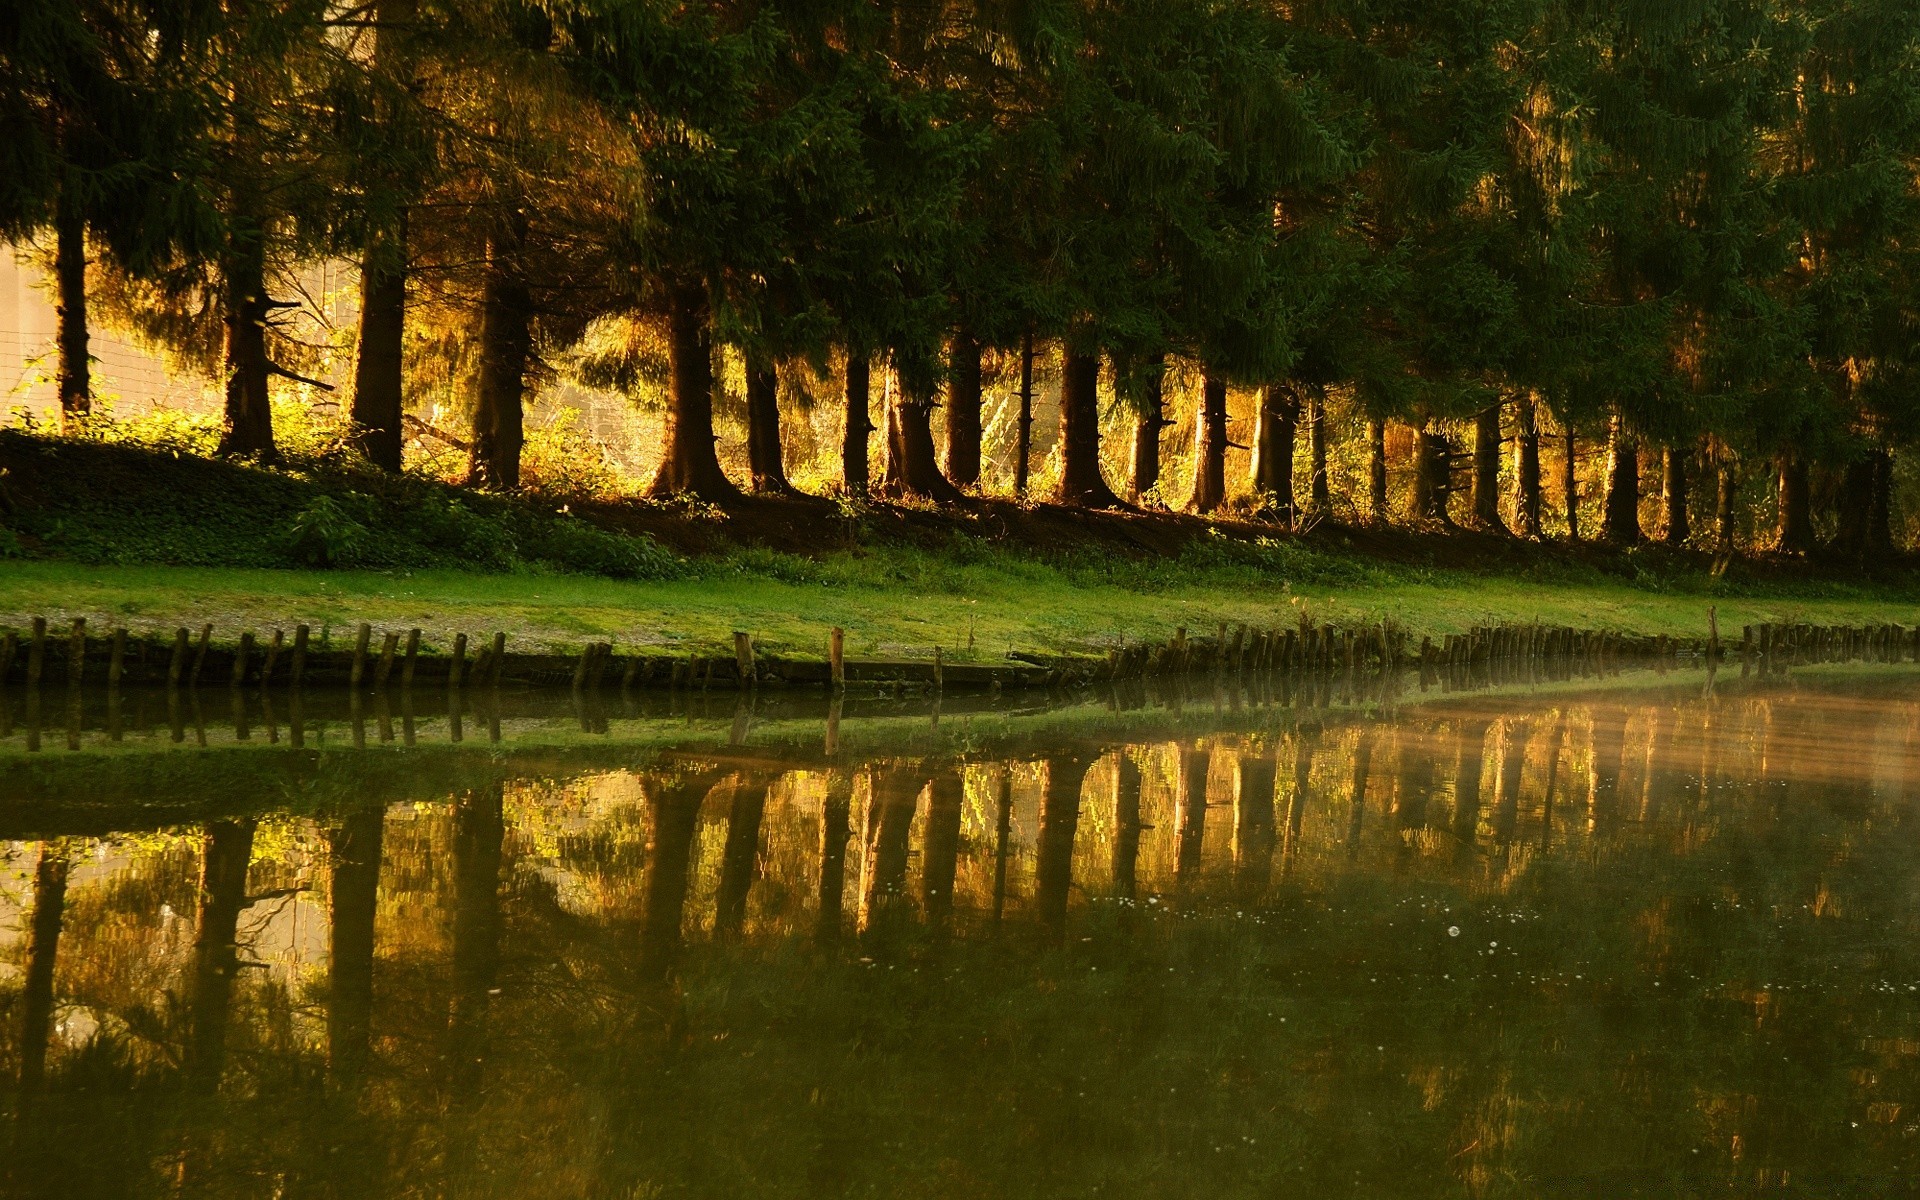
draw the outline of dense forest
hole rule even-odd
[[[288,327],[288,283],[319,262],[355,265],[353,364],[338,392],[347,439],[371,470],[401,471],[422,438],[461,447],[466,481],[494,492],[520,489],[529,405],[556,382],[617,392],[663,417],[649,494],[717,501],[808,487],[948,504],[988,491],[1077,506],[1182,507],[1297,526],[1323,515],[1707,548],[1872,555],[1907,539],[1905,450],[1920,440],[1920,311],[1913,232],[1920,229],[1920,0],[881,0],[334,0],[15,0],[0,14],[0,236],[42,248],[58,301],[57,392],[69,433],[90,423],[89,319],[133,332],[181,366],[225,382],[220,454],[274,461],[278,393],[319,387],[314,347]],[[1046,386],[1052,451],[1036,462],[1034,411]],[[796,440],[835,469],[795,474]],[[458,415],[457,431],[420,419],[428,407]]]

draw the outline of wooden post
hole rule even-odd
[[[350,687],[358,688],[363,684],[366,659],[370,642],[371,630],[370,624],[363,622],[358,626],[350,670]]]
[[[490,672],[488,682],[491,686],[497,687],[501,681],[503,660],[507,637],[506,633],[497,631],[493,635],[491,647]]]
[[[245,682],[255,641],[254,634],[250,631],[244,631],[241,636],[236,653],[231,676],[231,684],[235,687],[241,687]]]
[[[932,667],[933,685],[936,692],[943,691],[944,678],[942,654],[941,648],[937,644],[934,648]]]
[[[38,686],[44,673],[46,653],[46,619],[42,617],[33,617],[28,657],[26,682],[30,688]]]
[[[830,684],[833,691],[837,693],[844,691],[845,685],[844,658],[844,630],[838,626],[831,630],[829,641]]]
[[[390,630],[384,634],[381,652],[376,666],[374,684],[375,690],[385,690],[391,675],[398,645],[398,633]]]
[[[588,679],[589,687],[596,692],[601,688],[606,668],[611,660],[613,652],[613,644],[608,641],[594,644],[593,650],[594,656]]]
[[[459,688],[464,683],[466,651],[468,639],[466,633],[457,633],[454,638],[449,664],[448,684],[450,688]]]
[[[304,672],[310,634],[310,626],[301,623],[296,628],[289,669],[289,686],[296,689],[300,686]]]
[[[264,656],[259,682],[262,689],[270,685],[271,679],[283,648],[284,640],[283,632],[277,627],[273,632]]]
[[[212,627],[211,623],[203,624],[188,679],[189,686],[197,686],[203,667],[209,651]]]
[[[581,692],[585,686],[591,661],[597,644],[590,642],[584,646],[578,657],[571,683],[572,690],[576,693]]]
[[[740,687],[746,688],[755,684],[755,656],[751,635],[743,631],[733,631],[734,645]]]
[[[1720,655],[1719,640],[1717,626],[1717,606],[1709,605],[1709,634],[1707,652],[1709,661],[1717,661]]]
[[[168,684],[170,688],[177,687],[182,681],[185,675],[190,645],[190,634],[186,628],[176,628],[174,643],[168,671]]]
[[[68,649],[68,686],[78,686],[83,679],[86,648],[86,621],[84,617],[75,617],[72,623]]]
[[[127,631],[124,627],[115,627],[111,637],[108,671],[108,684],[110,688],[117,688],[123,680]],[[0,678],[4,677],[5,663],[0,661]]]
[[[18,641],[16,632],[10,626],[0,636],[0,685],[4,685],[11,671],[13,663],[18,654]]]
[[[421,638],[421,631],[417,628],[409,629],[405,646],[402,673],[402,688],[410,688],[414,680],[417,656]]]

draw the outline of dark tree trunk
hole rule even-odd
[[[1211,513],[1225,502],[1225,458],[1227,438],[1226,382],[1209,373],[1204,379],[1201,405],[1197,415],[1195,478],[1189,509],[1197,513]]]
[[[1384,523],[1388,518],[1388,482],[1385,442],[1385,421],[1373,420],[1368,422],[1369,494],[1369,515],[1375,522]]]
[[[759,494],[786,494],[793,490],[785,474],[778,397],[778,370],[770,363],[755,363],[749,366],[746,376],[746,400],[748,423],[748,451],[752,490]]]
[[[1499,510],[1499,479],[1501,455],[1501,406],[1497,402],[1476,415],[1474,429],[1473,466],[1471,497],[1474,522],[1480,529],[1502,533],[1508,532]]]
[[[1078,507],[1105,508],[1121,507],[1121,502],[1105,481],[1101,465],[1098,396],[1099,356],[1078,352],[1069,346],[1064,354],[1060,423],[1060,452],[1061,472],[1054,499],[1059,504]]]
[[[1073,847],[1077,832],[1081,792],[1090,763],[1083,759],[1061,757],[1047,760],[1047,781],[1042,800],[1036,851],[1036,907],[1041,925],[1051,942],[1064,941],[1072,868]]]
[[[1451,524],[1449,505],[1452,485],[1451,470],[1451,445],[1443,433],[1424,427],[1418,431],[1415,450],[1415,477],[1409,513],[1411,521]]]
[[[870,415],[871,368],[868,356],[848,350],[846,362],[846,414],[842,450],[843,482],[847,495],[864,496],[869,492],[871,478],[869,447],[869,437],[875,428]]]
[[[724,937],[738,935],[744,927],[751,889],[759,874],[761,839],[768,787],[764,780],[738,782],[733,794],[715,901],[715,935]]]
[[[1737,486],[1737,472],[1731,461],[1722,461],[1717,470],[1715,519],[1716,527],[1716,551],[1722,554],[1730,554],[1734,551],[1736,527],[1735,502]]]
[[[489,241],[482,297],[479,374],[470,457],[469,483],[506,492],[519,488],[521,451],[524,443],[524,396],[526,367],[531,354],[532,301],[520,257],[526,234],[526,217],[515,214]]]
[[[964,804],[964,778],[959,767],[936,775],[929,789],[929,799],[922,858],[922,905],[928,925],[935,934],[943,935],[950,930],[953,910],[953,895],[956,882]]]
[[[1569,540],[1577,542],[1580,538],[1579,511],[1579,496],[1577,476],[1577,448],[1574,428],[1569,421],[1564,425],[1562,477],[1562,486]]]
[[[1623,418],[1615,414],[1610,423],[1606,489],[1601,537],[1606,541],[1622,545],[1636,544],[1643,539],[1639,519],[1639,469],[1637,440],[1628,432]]]
[[[1129,497],[1136,504],[1159,484],[1161,476],[1161,430],[1169,423],[1165,417],[1163,364],[1157,359],[1147,379],[1140,409],[1136,414],[1130,456]]]
[[[669,296],[668,328],[671,387],[663,434],[664,452],[658,472],[648,491],[654,498],[685,494],[707,499],[725,499],[739,494],[718,463],[713,418],[713,381],[708,298],[704,285],[693,281],[676,284]]]
[[[1030,332],[1023,336],[1021,359],[1021,378],[1019,396],[1019,409],[1017,421],[1014,472],[1014,486],[1016,495],[1025,499],[1030,481],[1030,464],[1032,445],[1032,405],[1033,397],[1034,353],[1033,337]]]
[[[55,215],[56,237],[55,256],[58,371],[57,383],[63,432],[75,432],[91,411],[90,359],[86,272],[87,265],[86,224],[72,174],[69,170],[57,198]]]
[[[252,225],[241,225],[230,234],[224,270],[223,319],[225,330],[225,427],[218,451],[224,455],[252,455],[271,460],[276,455],[268,390],[269,369],[265,341],[265,325],[270,303],[266,295],[263,235]]]
[[[196,926],[193,993],[189,1015],[188,1074],[197,1090],[210,1092],[217,1089],[226,1058],[226,1039],[233,984],[238,967],[236,932],[239,915],[246,905],[246,887],[256,823],[249,819],[216,821],[207,825],[203,854],[203,870]]]
[[[23,1011],[19,1082],[23,1096],[35,1096],[43,1084],[53,1009],[55,974],[70,864],[64,848],[54,843],[44,843],[41,848],[35,876],[34,901],[21,1002]]]
[[[1777,505],[1778,510],[1776,550],[1782,553],[1805,554],[1814,550],[1814,537],[1811,518],[1810,488],[1808,469],[1804,460],[1788,454],[1779,460]]]
[[[486,1018],[498,971],[501,918],[499,893],[505,831],[503,788],[497,783],[462,795],[455,804],[450,851],[453,892],[452,947],[453,994],[449,1020],[447,1060],[452,1066],[454,1093],[468,1103],[479,1090],[488,1043]]]
[[[909,392],[904,381],[887,413],[887,461],[883,487],[890,496],[920,498],[943,502],[956,502],[964,498],[940,471],[932,433],[932,412],[936,402],[932,393]]]
[[[1870,452],[1875,467],[1867,516],[1866,547],[1871,554],[1891,551],[1893,544],[1891,525],[1891,511],[1893,476],[1893,460],[1891,452],[1884,444]]]
[[[373,989],[376,914],[385,816],[384,806],[375,803],[351,812],[328,835],[331,870],[329,885],[330,977],[327,994],[329,1070],[338,1080],[353,1081],[362,1077],[368,1060]]]
[[[692,868],[699,814],[705,797],[717,781],[715,774],[702,773],[683,779],[665,780],[647,790],[651,818],[639,951],[642,968],[657,979],[670,973],[681,946],[685,905]]]
[[[1310,504],[1314,512],[1324,514],[1330,509],[1330,489],[1328,465],[1328,435],[1324,387],[1316,386],[1309,391],[1308,414],[1310,465]]]
[[[1263,387],[1251,465],[1252,487],[1282,523],[1291,526],[1297,518],[1293,481],[1294,453],[1301,411],[1299,393],[1289,384],[1271,384]]]
[[[1517,404],[1518,450],[1516,469],[1516,514],[1522,537],[1537,540],[1542,537],[1541,515],[1542,499],[1537,403],[1533,395],[1529,393],[1521,396]]]
[[[954,337],[950,351],[949,398],[946,431],[947,477],[957,488],[978,489],[981,476],[982,441],[982,348],[969,333],[963,331]]]
[[[1666,447],[1663,451],[1663,484],[1662,499],[1663,527],[1662,538],[1668,545],[1683,545],[1691,535],[1687,493],[1688,489],[1687,451],[1682,448]]]
[[[353,444],[378,468],[397,473],[402,466],[403,350],[407,280],[405,229],[389,240],[369,248],[363,259],[361,271],[361,312],[351,415]]]

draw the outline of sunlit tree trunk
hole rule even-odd
[[[1028,493],[1030,481],[1030,463],[1032,451],[1033,389],[1035,354],[1032,333],[1028,332],[1023,336],[1021,355],[1021,373],[1019,389],[1019,409],[1016,422],[1016,436],[1014,474],[1014,488],[1016,496],[1024,499]]]
[[[1137,503],[1159,484],[1161,476],[1161,431],[1168,423],[1165,415],[1164,392],[1164,373],[1154,369],[1146,380],[1140,406],[1135,416],[1130,459],[1129,498]]]
[[[748,423],[748,452],[752,491],[758,494],[785,494],[792,491],[785,472],[778,394],[778,375],[776,367],[768,361],[750,361],[746,376],[746,399]]]
[[[269,370],[265,339],[266,320],[270,309],[265,280],[264,235],[255,223],[237,220],[228,237],[228,246],[223,267],[222,305],[225,336],[225,427],[218,450],[223,455],[257,456],[269,460],[276,456],[268,389]]]
[[[62,182],[55,208],[55,253],[57,344],[57,384],[62,432],[74,433],[91,413],[91,383],[87,291],[87,229],[75,172],[69,168]]]
[[[1717,553],[1732,554],[1736,544],[1736,515],[1737,469],[1731,461],[1723,459],[1717,468],[1716,482],[1715,533]]]
[[[1784,455],[1779,459],[1778,472],[1776,551],[1790,554],[1806,554],[1814,549],[1814,537],[1812,525],[1809,474],[1806,462],[1796,455]]]
[[[1476,415],[1474,426],[1473,464],[1471,499],[1474,522],[1480,529],[1502,533],[1508,532],[1499,512],[1499,480],[1501,453],[1501,407],[1497,402]]]
[[[1270,384],[1262,388],[1251,466],[1252,488],[1271,508],[1278,521],[1290,526],[1296,522],[1298,514],[1294,496],[1294,454],[1301,408],[1298,392],[1290,384]]]
[[[949,394],[946,430],[947,477],[957,488],[977,489],[980,485],[982,449],[982,348],[969,332],[963,331],[954,337],[950,351]]]
[[[1384,523],[1389,519],[1388,502],[1388,478],[1385,442],[1385,422],[1377,420],[1368,421],[1369,516],[1377,523]]]
[[[1409,513],[1411,521],[1450,524],[1449,503],[1451,491],[1451,445],[1444,434],[1429,427],[1423,427],[1417,432],[1415,474]]]
[[[1309,465],[1310,469],[1310,506],[1315,513],[1324,514],[1331,508],[1328,460],[1328,435],[1325,388],[1315,385],[1308,394]]]
[[[718,462],[713,416],[713,370],[708,298],[705,286],[697,281],[682,281],[674,285],[668,295],[668,344],[671,384],[662,435],[663,457],[648,494],[657,498],[683,494],[709,499],[724,499],[739,495]]]
[[[883,489],[888,495],[948,502],[959,501],[963,497],[939,469],[932,432],[932,413],[936,400],[930,388],[911,386],[902,378],[887,413],[888,454]]]
[[[1225,461],[1227,437],[1227,387],[1225,381],[1209,373],[1204,379],[1201,405],[1197,413],[1195,476],[1189,507],[1195,513],[1215,512],[1225,501]]]
[[[469,478],[473,485],[508,491],[519,487],[521,453],[524,442],[524,407],[526,367],[531,356],[532,300],[522,261],[527,222],[523,213],[504,219],[489,241],[482,298],[477,395],[474,409]]]
[[[1575,430],[1571,422],[1565,422],[1563,438],[1562,490],[1570,542],[1580,540],[1579,504],[1580,500],[1577,473],[1577,450]]]
[[[869,491],[871,479],[869,439],[875,428],[870,415],[871,369],[869,357],[848,349],[845,372],[845,416],[842,451],[842,472],[845,491],[851,496],[865,496]]]
[[[1065,352],[1061,398],[1060,456],[1061,472],[1055,495],[1056,503],[1079,507],[1104,508],[1118,507],[1121,503],[1105,481],[1101,468],[1098,393],[1099,356],[1079,352],[1069,346]]]
[[[377,240],[366,252],[361,261],[361,308],[351,414],[353,444],[376,466],[392,473],[401,470],[403,438],[402,421],[404,389],[403,354],[407,285],[406,236],[403,222],[390,238]]]
[[[1515,513],[1521,536],[1535,540],[1542,538],[1541,510],[1542,504],[1540,449],[1537,400],[1532,393],[1525,393],[1519,398],[1517,406],[1517,448],[1515,470]]]
[[[1691,534],[1687,492],[1688,488],[1687,449],[1667,446],[1663,451],[1662,505],[1663,522],[1662,537],[1667,544],[1677,546],[1685,543]]]
[[[1635,544],[1642,540],[1638,509],[1640,496],[1639,479],[1638,442],[1627,429],[1624,419],[1616,413],[1610,422],[1607,468],[1607,481],[1601,537],[1606,541],[1622,545]]]

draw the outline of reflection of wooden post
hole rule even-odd
[[[929,790],[928,812],[921,859],[923,908],[929,927],[938,935],[950,930],[957,870],[965,785],[964,766],[936,774]]]
[[[1175,865],[1176,882],[1188,884],[1200,868],[1205,829],[1210,752],[1204,749],[1189,747],[1179,751],[1176,782],[1177,842]]]
[[[504,632],[497,631],[493,634],[489,663],[490,669],[488,684],[497,687],[502,679],[503,662],[507,636]]]
[[[823,945],[837,941],[840,935],[845,885],[846,846],[851,834],[849,819],[853,778],[849,773],[836,770],[829,775],[823,810],[816,938]]]
[[[454,638],[449,659],[448,686],[452,689],[459,689],[464,684],[466,651],[468,639],[466,633],[457,633]]]
[[[184,679],[190,648],[190,634],[186,628],[176,628],[168,672],[168,684],[170,688],[178,687]]]
[[[1043,796],[1038,837],[1036,875],[1036,907],[1041,925],[1051,941],[1064,940],[1072,869],[1073,848],[1077,830],[1080,799],[1089,764],[1085,759],[1063,757],[1050,759],[1046,764],[1047,780]]]
[[[1115,755],[1115,819],[1112,866],[1115,896],[1125,900],[1135,899],[1137,892],[1137,869],[1141,829],[1142,775],[1138,764],[1126,749],[1122,748]]]
[[[263,692],[270,684],[274,670],[283,647],[283,632],[276,628],[273,632],[264,655],[259,681]]]
[[[239,914],[246,907],[246,886],[256,822],[247,819],[211,822],[206,828],[194,960],[194,977],[187,1059],[189,1077],[197,1090],[210,1092],[217,1089],[224,1064],[232,988],[238,965],[236,933]]]
[[[23,1010],[20,1085],[23,1097],[33,1097],[42,1087],[51,1024],[58,943],[61,934],[68,875],[68,859],[64,847],[55,841],[42,844],[35,877],[34,903],[22,997]]]
[[[375,929],[385,813],[384,805],[374,804],[354,810],[328,833],[331,868],[329,887],[330,980],[327,995],[329,1069],[337,1078],[357,1079],[365,1067],[369,1049],[375,943]]]
[[[743,928],[751,888],[758,876],[762,826],[768,787],[765,781],[748,780],[735,783],[716,899],[715,933],[718,937],[738,934]]]

